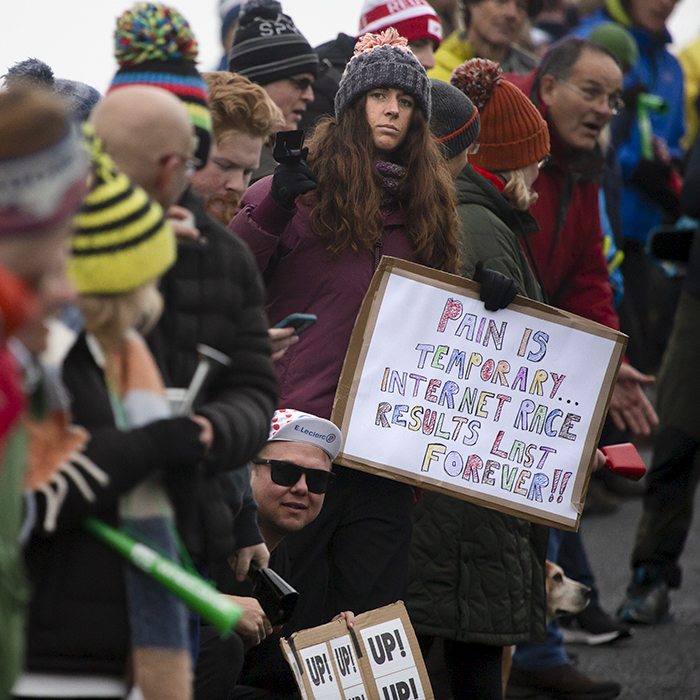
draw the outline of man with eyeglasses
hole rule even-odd
[[[276,105],[281,109],[285,125],[278,130],[296,130],[308,106],[314,99],[313,85],[318,72],[318,56],[294,24],[293,20],[282,12],[281,5],[275,0],[258,0],[243,5],[229,55],[228,70],[243,76],[262,86]],[[260,166],[252,173],[250,180],[251,184],[273,172],[277,164],[272,155],[271,143],[262,150]]]
[[[300,530],[315,519],[323,506],[326,491],[331,488],[333,479],[332,462],[341,450],[342,438],[340,430],[328,420],[290,409],[280,409],[274,414],[267,443],[252,461],[251,486],[257,505],[257,521],[271,555],[270,566],[286,580],[291,572],[284,542],[286,536]],[[278,628],[273,635],[273,629],[256,598],[252,597],[251,581],[238,582],[225,562],[211,572],[220,591],[233,594],[233,600],[245,609],[244,616],[230,639],[222,641],[214,628],[203,628],[195,682],[195,700],[226,700],[244,692],[240,685],[266,689],[282,694],[295,692],[296,688],[291,672],[280,651]]]
[[[527,76],[509,76],[540,109],[550,128],[551,156],[533,187],[539,196],[530,210],[542,229],[530,240],[550,304],[619,330],[619,320],[613,306],[603,245],[598,203],[598,188],[605,170],[605,161],[599,141],[602,131],[621,107],[622,73],[614,56],[599,44],[583,39],[569,39],[550,51],[540,67]],[[658,418],[641,388],[652,381],[625,362],[620,371],[608,413],[620,431],[629,428],[635,434],[649,435]]]
[[[603,245],[597,192],[605,170],[605,159],[599,142],[601,133],[621,106],[622,72],[614,56],[599,44],[580,39],[568,39],[549,52],[539,68],[527,76],[508,76],[537,106],[548,123],[551,142],[551,157],[532,188],[540,195],[530,211],[540,226],[540,232],[530,238],[534,261],[541,274],[549,304],[617,329],[619,321],[613,306]],[[616,698],[622,689],[618,683],[588,677],[571,667],[557,627],[548,626],[548,643],[544,646],[532,645],[520,646],[514,656],[511,683],[513,692],[545,691],[560,697]],[[654,380],[623,362],[611,399],[609,415],[620,431],[629,428],[634,433],[648,435],[659,420],[643,391],[643,386]],[[627,628],[618,625],[594,602],[606,632],[614,638],[630,635]],[[561,540],[562,545],[585,556],[579,536],[576,542]]]
[[[255,520],[243,506],[248,500],[247,462],[264,442],[277,397],[276,378],[271,361],[266,319],[263,312],[264,286],[249,250],[206,212],[202,198],[188,187],[187,162],[192,156],[192,124],[182,101],[164,89],[131,84],[112,91],[95,107],[90,119],[106,150],[118,167],[166,209],[177,201],[190,214],[195,227],[190,237],[179,235],[177,261],[161,280],[160,289],[164,302],[163,315],[146,339],[168,387],[187,387],[199,362],[198,344],[209,345],[231,358],[231,365],[221,369],[215,381],[206,385],[194,407],[195,419],[203,427],[209,447],[202,479],[186,508],[206,514],[200,518],[208,530],[206,546],[239,553],[236,562],[242,578],[252,560],[264,567],[269,556]],[[203,538],[184,538],[195,564],[201,565],[208,556]],[[215,475],[222,473],[232,484],[226,505]],[[200,522],[198,512],[191,519]],[[236,501],[238,513],[230,506]]]
[[[466,0],[463,4],[463,20],[465,29],[458,29],[445,39],[435,54],[435,67],[427,72],[430,77],[449,82],[452,70],[466,61],[475,58],[484,58],[499,64],[505,73],[525,74],[534,69],[538,62],[537,57],[516,45],[519,37],[529,18],[534,18],[542,9],[542,0]]]
[[[612,124],[612,140],[622,179],[620,184],[621,244],[624,255],[621,267],[625,278],[625,297],[621,313],[624,331],[630,335],[630,354],[644,371],[651,371],[659,365],[671,326],[665,319],[672,317],[678,292],[677,281],[657,272],[659,268],[644,250],[651,230],[661,224],[672,223],[680,216],[680,174],[684,157],[681,141],[685,132],[685,106],[684,73],[678,60],[667,48],[673,40],[665,25],[678,0],[608,0],[574,30],[573,35],[591,39],[604,23],[613,22],[629,31],[638,46],[638,56],[623,78],[623,96],[627,108]],[[651,142],[647,153],[637,107],[638,101],[649,94],[663,98],[667,107],[661,112],[652,112],[650,122]]]

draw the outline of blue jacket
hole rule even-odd
[[[684,81],[682,69],[678,61],[665,47],[672,40],[667,30],[660,34],[630,26],[625,26],[637,41],[640,57],[624,78],[624,88],[641,83],[648,92],[664,98],[671,105],[667,115],[651,114],[652,131],[654,135],[666,141],[671,157],[681,159],[683,155],[680,141],[685,131],[684,110]],[[641,158],[640,136],[636,117],[632,122],[628,137],[619,145],[617,156],[626,182],[620,199],[624,238],[645,242],[650,230],[661,222],[662,208],[629,184],[629,177]],[[573,37],[588,38],[592,31],[602,23],[613,21],[610,15],[603,10],[597,10],[572,32]],[[624,113],[615,117],[618,121],[625,118]]]

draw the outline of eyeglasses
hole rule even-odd
[[[313,87],[314,83],[314,80],[306,77],[291,77],[287,79],[293,83],[298,90],[303,93],[310,87]]]
[[[336,475],[332,472],[319,469],[305,468],[290,462],[271,459],[256,458],[251,461],[259,465],[265,464],[270,466],[270,473],[272,481],[278,485],[288,487],[294,486],[300,479],[303,473],[306,478],[306,483],[309,491],[316,494],[324,494]]]
[[[197,158],[193,156],[177,153],[170,153],[162,155],[159,161],[160,165],[164,165],[169,158],[176,158],[179,163],[185,163],[186,175],[189,179],[194,173],[194,172],[202,167],[202,162]]]
[[[546,155],[544,158],[537,163],[537,166],[539,170],[543,169],[548,162],[550,158],[550,155]]]
[[[607,102],[608,107],[614,116],[625,107],[624,103],[620,97],[615,95],[609,95],[599,88],[595,87],[581,88],[561,78],[557,78],[557,81],[564,85],[583,98],[586,102],[600,104]]]

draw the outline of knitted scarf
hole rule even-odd
[[[133,683],[141,692],[145,700],[190,700],[192,696],[192,660],[190,654],[187,607],[154,580],[129,565],[124,566],[132,645]],[[110,397],[119,429],[128,430],[171,415],[162,380],[154,360],[143,339],[135,332],[130,332],[121,350],[104,355],[95,338],[88,335],[88,344],[96,360],[107,369]],[[178,537],[175,531],[173,508],[158,476],[154,475],[120,498],[119,509],[122,529],[135,539],[148,545],[175,561],[179,561]]]
[[[382,190],[380,200],[380,206],[381,210],[398,208],[405,198],[406,194],[406,189],[403,182],[406,172],[406,167],[389,162],[383,161],[374,161],[375,166],[382,177]]]

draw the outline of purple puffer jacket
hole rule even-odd
[[[316,324],[302,334],[298,343],[290,348],[276,365],[279,377],[279,406],[305,411],[324,418],[330,417],[337,385],[355,321],[375,268],[375,254],[369,250],[346,250],[335,259],[310,228],[310,206],[300,203],[292,212],[280,206],[269,194],[272,176],[254,183],[242,200],[242,209],[228,227],[243,239],[251,248],[265,280],[267,296],[266,310],[271,327],[292,313],[313,313],[319,318]],[[417,262],[405,229],[403,212],[393,211],[385,215],[380,254]]]

